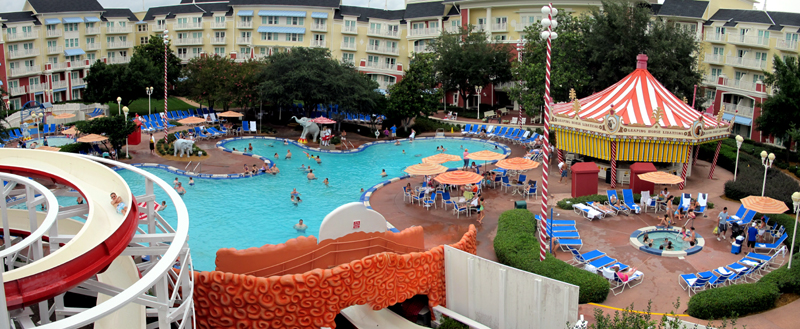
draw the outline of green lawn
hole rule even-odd
[[[148,98],[141,98],[134,101],[128,106],[129,110],[129,116],[131,116],[135,113],[142,115],[148,115]],[[175,97],[170,97],[168,100],[168,111],[181,110],[186,110],[190,108],[197,108],[190,105]],[[153,111],[150,113],[163,112],[164,107],[164,103],[163,99],[157,99],[153,98],[151,104]],[[112,115],[116,115],[118,112],[118,104],[115,102],[109,102],[109,111]]]

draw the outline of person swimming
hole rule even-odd
[[[304,224],[302,219],[300,219],[297,225],[296,223],[293,227],[299,233],[305,233],[306,229],[308,228],[307,225]]]
[[[182,196],[186,194],[186,190],[182,187],[181,183],[178,183],[178,187],[176,189],[177,193]]]
[[[382,169],[381,176],[382,177],[387,177],[388,175],[385,170],[386,169]]]
[[[194,186],[195,184],[195,183],[192,177],[190,177],[189,180],[189,186]]]
[[[405,150],[402,150],[402,154],[406,155],[404,154],[406,154]]]
[[[421,157],[423,155],[421,154],[417,154],[413,156],[417,157]]]
[[[288,143],[289,145],[288,140],[284,140],[283,145],[288,145]]]
[[[319,164],[321,164],[321,160],[319,155],[317,155],[315,160],[317,160],[315,161]]]
[[[285,159],[290,159],[292,158],[292,154],[290,150],[287,150],[287,155],[286,153]]]
[[[327,187],[329,183],[329,182],[328,178],[325,178],[323,182],[326,186]]]

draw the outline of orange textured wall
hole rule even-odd
[[[413,252],[419,252],[424,250],[424,237],[422,227],[416,226],[404,230],[398,233],[388,232],[355,232],[337,239],[327,239],[318,244],[316,238],[312,236],[292,239],[283,244],[273,245],[266,245],[262,247],[239,250],[231,248],[218,249],[216,260],[216,271],[252,275],[260,277],[289,274],[302,273],[318,268],[326,269],[341,264],[382,252],[392,252],[402,254]]]
[[[405,254],[383,253],[373,255],[328,269],[317,269],[300,274],[262,278],[254,276],[220,272],[196,272],[194,298],[196,310],[195,318],[198,328],[306,328],[335,327],[334,319],[341,310],[352,305],[369,304],[375,311],[400,302],[419,294],[428,295],[430,306],[445,305],[444,246],[438,246],[428,251]],[[460,241],[450,246],[475,254],[476,250],[476,228],[472,224]]]

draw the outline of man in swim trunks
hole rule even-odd
[[[286,159],[291,159],[292,155],[291,151],[289,150],[287,150],[287,154],[285,158]]]
[[[313,175],[313,170],[309,170],[309,173],[307,175],[307,179],[310,180],[315,180],[316,178],[314,174]]]
[[[113,192],[110,194],[111,198],[111,203],[115,208],[118,213],[122,214],[126,212],[127,212],[128,208],[124,203],[122,198],[116,195],[117,194]]]
[[[182,196],[186,194],[186,190],[182,187],[181,183],[178,183],[178,187],[176,189],[177,193]]]
[[[308,228],[307,225],[304,224],[302,219],[300,219],[297,225],[296,223],[293,227],[299,233],[305,233],[306,229]]]

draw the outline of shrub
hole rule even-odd
[[[537,238],[534,215],[530,211],[521,209],[507,210],[500,215],[496,236],[494,242],[494,248],[499,262],[515,268],[579,286],[579,303],[602,302],[606,299],[610,288],[609,283],[603,277],[575,267],[555,258],[552,254],[548,254],[544,262],[539,261],[539,244]]]
[[[757,282],[767,284],[774,284],[780,293],[792,293],[796,294],[800,293],[800,266],[797,266],[793,269],[788,269],[786,265],[776,269],[765,275]],[[795,254],[793,260],[793,264],[800,264],[800,254]]]
[[[332,145],[336,145],[341,143],[341,139],[340,136],[335,136],[331,138],[331,143]]]
[[[60,147],[60,152],[79,153],[82,151],[87,153],[90,152],[91,148],[90,144],[86,143],[73,143],[71,144],[67,144]]]
[[[423,117],[416,117],[414,120],[414,125],[410,126],[418,133],[427,132],[435,132],[439,128],[443,128],[447,132],[449,132],[451,127],[455,130],[461,131],[456,125],[441,122]],[[398,133],[400,130],[398,128]]]
[[[722,288],[718,288],[701,291],[691,298],[688,304],[687,314],[702,319],[717,319],[735,316],[743,316],[747,314],[760,312],[768,310],[774,307],[777,300],[780,295],[778,288],[775,284],[758,282],[749,284],[738,284]]]
[[[776,162],[775,164],[778,168],[782,169],[786,169],[789,168],[789,164],[785,162]]]
[[[469,326],[468,326],[449,317],[443,315],[443,319],[441,323],[438,327],[438,329],[469,329]]]

